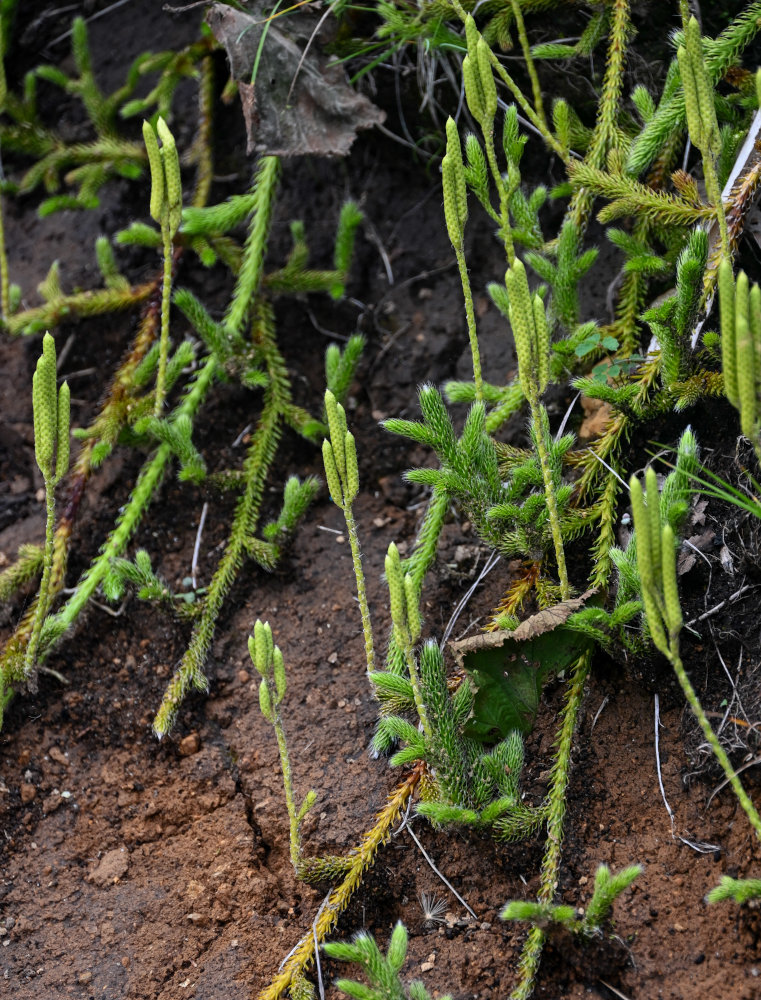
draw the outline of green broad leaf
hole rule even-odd
[[[589,646],[590,641],[586,636],[564,627],[569,616],[581,608],[594,591],[589,591],[581,597],[569,600],[542,611],[523,622],[516,630],[485,633],[450,645],[459,666],[467,672],[476,693],[471,717],[466,723],[465,732],[468,737],[484,742],[506,737],[513,729],[528,733],[534,725],[543,686],[547,680],[570,667]]]
[[[595,339],[589,339],[583,341],[575,347],[574,352],[577,357],[583,357],[594,350],[599,346],[599,340]]]
[[[612,336],[605,336],[601,342],[604,347],[609,350],[615,350],[619,347],[619,343],[617,339]]]

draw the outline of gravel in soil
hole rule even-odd
[[[357,843],[401,775],[367,753],[377,713],[366,678],[349,552],[340,513],[323,493],[311,511],[285,564],[272,576],[246,565],[219,624],[208,668],[210,695],[189,698],[172,737],[159,744],[149,732],[153,713],[187,640],[187,626],[131,600],[116,617],[95,606],[48,664],[66,680],[42,673],[37,691],[14,699],[0,738],[0,993],[23,1000],[42,997],[249,998],[268,983],[282,959],[311,925],[325,892],[298,882],[291,868],[279,762],[272,731],[262,716],[245,641],[257,616],[270,621],[289,670],[286,718],[297,794],[315,788],[319,801],[304,823],[306,853],[343,853]],[[684,780],[689,771],[704,768],[692,725],[660,664],[644,678],[600,657],[591,678],[575,743],[559,897],[583,908],[597,866],[642,863],[645,872],[615,907],[615,935],[582,949],[565,935],[550,936],[536,997],[754,998],[761,995],[759,912],[703,902],[722,874],[757,875],[761,854],[743,815],[726,789],[707,802],[716,781]],[[431,456],[378,428],[384,415],[416,415],[416,384],[468,375],[464,312],[436,190],[400,147],[370,134],[359,139],[345,164],[288,163],[274,230],[273,259],[284,245],[289,219],[304,216],[316,257],[326,256],[338,208],[347,193],[361,198],[368,221],[350,288],[351,301],[335,307],[317,299],[278,306],[278,336],[303,403],[318,409],[325,329],[346,336],[360,314],[369,345],[349,403],[349,423],[357,438],[363,491],[356,507],[376,632],[382,639],[389,625],[381,573],[387,544],[412,542],[424,497],[400,475]],[[422,977],[434,997],[449,991],[457,1000],[504,997],[513,985],[524,931],[498,919],[507,899],[535,897],[541,854],[539,841],[504,847],[469,831],[441,832],[416,819],[411,825],[433,861],[478,916],[474,920],[438,879],[406,830],[384,847],[335,933],[371,930],[383,944],[399,918],[410,928],[407,978]],[[3,341],[0,552],[9,561],[21,542],[41,540],[43,519],[31,426],[31,375],[38,344]],[[55,257],[63,258],[66,281],[79,282],[96,233],[135,208],[125,190],[115,190],[97,218],[65,214],[40,223],[31,202],[10,203],[12,278],[31,290]],[[208,583],[225,536],[231,503],[213,492],[168,481],[134,543],[149,548],[157,570],[175,586],[188,574],[202,502],[210,503],[199,574]],[[758,662],[757,598],[754,591],[702,622],[688,662],[708,709],[719,711],[723,697],[713,643],[720,644],[733,677],[743,647],[743,678],[751,678]],[[438,637],[485,556],[467,527],[455,518],[448,526],[425,595],[426,633]],[[97,371],[76,381],[77,423],[92,413],[105,374],[129,342],[133,319],[124,317],[59,331],[76,338],[62,375],[95,366]],[[71,579],[90,559],[134,481],[138,459],[123,452],[92,481],[79,519]],[[499,247],[471,230],[471,274],[481,313],[485,370],[494,383],[510,375],[515,365],[500,322],[487,308],[484,284],[500,271]],[[212,467],[236,464],[236,437],[256,416],[256,396],[221,385],[210,402],[200,444]],[[92,25],[95,65],[123,64],[110,39],[134,30],[137,47],[177,28],[155,4],[128,5]],[[563,687],[558,681],[546,690],[537,727],[527,741],[526,800],[538,804],[546,790]],[[741,587],[740,575],[723,580],[715,545],[708,554],[712,574],[699,565],[683,578],[695,618]],[[454,633],[471,634],[500,598],[509,572],[501,563],[479,588]],[[279,457],[277,474],[321,472],[316,449],[288,438]],[[708,511],[730,547],[750,530],[746,521],[732,529],[726,512]],[[442,922],[427,921],[418,899],[424,891],[446,901]],[[220,295],[215,276],[193,273],[202,300]],[[327,996],[340,966],[323,959]],[[656,758],[654,692],[663,694]],[[383,247],[395,279],[390,285],[377,246]],[[584,312],[602,312],[604,302],[589,298]],[[22,611],[19,604],[5,618],[6,632]]]

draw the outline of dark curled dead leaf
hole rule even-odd
[[[537,613],[524,621],[514,630],[500,630],[481,634],[449,644],[458,666],[463,667],[466,654],[484,649],[492,649],[501,647],[507,639],[520,642],[535,638],[565,623],[572,614],[581,609],[589,598],[595,594],[597,590],[589,590],[578,598],[572,598]]]
[[[333,63],[319,52],[319,42],[324,29],[321,25],[317,40],[312,37],[319,20],[316,16],[303,11],[268,21],[263,3],[256,4],[249,15],[223,4],[214,3],[206,15],[214,36],[226,49],[233,78],[239,83],[248,141],[248,153],[285,156],[302,155],[347,155],[357,131],[383,122],[385,113],[351,88],[341,65]],[[267,33],[260,51],[260,42],[266,25]],[[251,79],[256,64],[256,78]]]

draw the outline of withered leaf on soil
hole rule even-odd
[[[532,728],[538,709],[542,688],[546,680],[568,668],[588,648],[590,640],[582,634],[564,626],[571,614],[580,610],[594,591],[590,590],[580,597],[568,600],[540,612],[521,623],[515,631],[504,630],[478,635],[449,645],[459,666],[466,670],[476,690],[474,709],[466,728],[467,735],[480,740],[506,736],[514,728],[526,733]]]
[[[254,4],[251,14],[235,10],[223,3],[213,3],[207,14],[207,20],[214,35],[226,49],[233,78],[238,82],[244,113],[248,143],[247,152],[282,156],[305,155],[346,155],[359,129],[369,128],[384,121],[385,113],[349,86],[343,67],[318,52],[319,42],[311,38],[318,21],[317,16],[301,10],[294,15],[281,17],[269,22],[253,83],[252,76],[263,31],[267,25],[264,4]],[[309,44],[309,50],[302,62],[303,53]]]

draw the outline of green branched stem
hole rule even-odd
[[[411,556],[403,564],[403,571],[409,574],[418,593],[422,590],[423,582],[426,574],[436,557],[438,542],[449,505],[450,499],[446,493],[434,493],[429,502],[427,510]]]
[[[379,847],[388,840],[394,825],[402,814],[421,776],[421,770],[417,769],[399,786],[392,792],[384,809],[377,814],[373,826],[362,837],[359,843],[348,854],[342,880],[331,892],[326,902],[315,919],[314,925],[285,959],[281,968],[269,985],[258,994],[257,1000],[278,1000],[292,987],[294,982],[314,960],[315,947],[319,947],[335,926],[341,913],[345,910],[362,880],[364,874],[374,862]]]
[[[148,298],[156,286],[152,280],[125,290],[119,289],[103,289],[81,292],[60,297],[42,305],[21,311],[5,319],[5,330],[11,336],[36,334],[43,330],[54,329],[61,321],[94,316],[128,309]]]
[[[128,503],[122,512],[114,528],[99,554],[80,581],[71,597],[52,618],[46,620],[41,639],[41,659],[47,658],[60,637],[71,627],[108,572],[113,558],[121,556],[160,484],[166,467],[173,453],[169,444],[162,444],[141,471]],[[203,365],[184,399],[176,409],[176,415],[184,415],[193,418],[201,405],[217,371],[216,358],[209,357]],[[50,641],[46,642],[46,626],[51,627],[52,635]]]
[[[282,430],[283,414],[290,402],[290,394],[285,366],[274,342],[271,311],[262,304],[263,315],[258,319],[259,346],[262,352],[269,381],[266,389],[263,409],[243,466],[245,489],[238,503],[226,548],[209,586],[200,616],[195,625],[189,645],[175,674],[167,687],[153,725],[155,734],[160,738],[169,732],[185,694],[192,688],[204,691],[208,687],[203,670],[221,609],[245,557],[247,543],[256,528],[266,477],[273,461]]]
[[[255,205],[253,217],[246,243],[243,261],[238,277],[234,294],[225,318],[225,324],[233,339],[239,339],[249,307],[260,286],[262,276],[266,246],[279,178],[279,159],[269,155],[261,160],[254,183]]]
[[[627,36],[630,24],[630,0],[614,0],[610,39],[608,47],[606,71],[599,103],[595,128],[584,163],[588,167],[600,170],[604,168],[609,150],[615,148],[617,141],[617,125],[622,93]],[[578,228],[580,234],[584,231],[594,198],[594,191],[581,186],[576,191],[567,210],[566,219],[571,219]]]
[[[343,511],[351,548],[353,566],[357,590],[357,597],[360,609],[364,639],[366,661],[368,672],[375,670],[375,659],[372,627],[368,602],[359,541],[356,523],[351,504],[343,506]]]
[[[548,798],[547,827],[547,843],[540,876],[539,902],[549,904],[553,902],[557,888],[559,868],[561,857],[573,737],[591,660],[591,651],[583,654],[576,662],[570,679],[568,692],[557,742],[557,754],[552,768]],[[532,995],[546,934],[542,928],[534,925],[529,932],[519,962],[519,982],[510,996],[510,1000],[527,1000]]]

